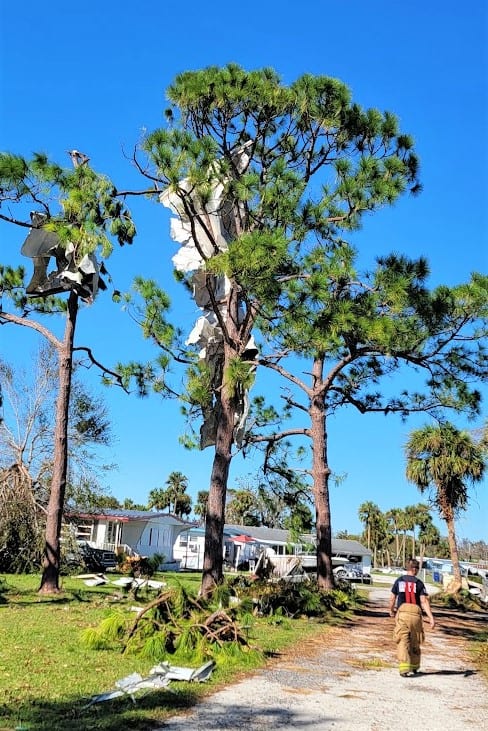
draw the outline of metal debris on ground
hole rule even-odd
[[[134,704],[136,703],[135,694],[142,690],[157,690],[167,687],[171,681],[204,682],[209,679],[215,666],[214,661],[208,661],[198,668],[183,667],[170,665],[167,661],[153,667],[147,677],[143,677],[137,672],[123,678],[115,683],[115,688],[111,691],[93,696],[83,708],[87,708],[94,704],[114,699],[126,695],[130,697]]]
[[[75,578],[82,579],[87,586],[94,586],[106,584],[110,584],[121,587],[130,588],[141,588],[145,587],[150,589],[157,590],[161,589],[167,586],[166,582],[157,581],[149,579],[145,579],[129,577],[120,577],[119,579],[112,581],[102,574],[83,574],[75,577]]]
[[[205,682],[211,675],[215,665],[214,661],[208,661],[198,668],[194,669],[194,668],[175,666],[171,665],[167,662],[163,662],[160,664],[155,666],[151,669],[150,674],[165,674],[165,676],[171,680],[176,680],[200,682]]]

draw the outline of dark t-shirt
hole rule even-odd
[[[420,598],[423,595],[427,597],[428,593],[424,584],[421,580],[414,576],[410,575],[403,575],[394,582],[391,592],[397,596],[397,609],[404,603],[421,605]]]

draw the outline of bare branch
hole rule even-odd
[[[0,213],[0,219],[10,223],[12,223],[19,226],[28,228],[32,228],[32,223],[30,222],[24,222],[9,216],[6,216]]]
[[[63,343],[57,338],[46,328],[38,322],[26,319],[11,313],[6,313],[2,311],[0,313],[0,324],[5,324],[9,322],[24,326],[35,330],[45,337],[58,350],[63,347]]]

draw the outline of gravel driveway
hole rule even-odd
[[[393,622],[387,611],[389,588],[381,589],[371,588],[367,608],[360,616],[355,617],[350,627],[333,628],[321,637],[274,660],[256,674],[210,696],[189,713],[169,719],[158,731],[235,731],[242,728],[251,731],[300,729],[314,731],[383,731],[399,728],[409,731],[454,731],[488,728],[488,685],[474,668],[467,653],[468,617],[464,615],[455,621],[444,609],[442,618],[434,608],[438,627],[432,632],[426,624],[426,642],[423,648],[422,673],[413,678],[401,678],[396,667],[395,648],[392,641]],[[488,628],[487,614],[475,620]]]

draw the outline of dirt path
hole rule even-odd
[[[302,729],[308,731],[383,731],[398,728],[408,731],[456,731],[488,728],[488,685],[475,670],[467,652],[467,645],[474,626],[488,627],[488,614],[463,613],[435,609],[437,628],[432,632],[426,624],[426,642],[423,648],[422,673],[413,678],[401,678],[396,667],[395,648],[392,641],[393,622],[386,610],[389,589],[371,589],[367,607],[349,628],[334,628],[321,638],[281,655],[256,674],[207,698],[188,715],[170,718],[160,729],[166,731],[234,731],[241,728],[251,731]]]

